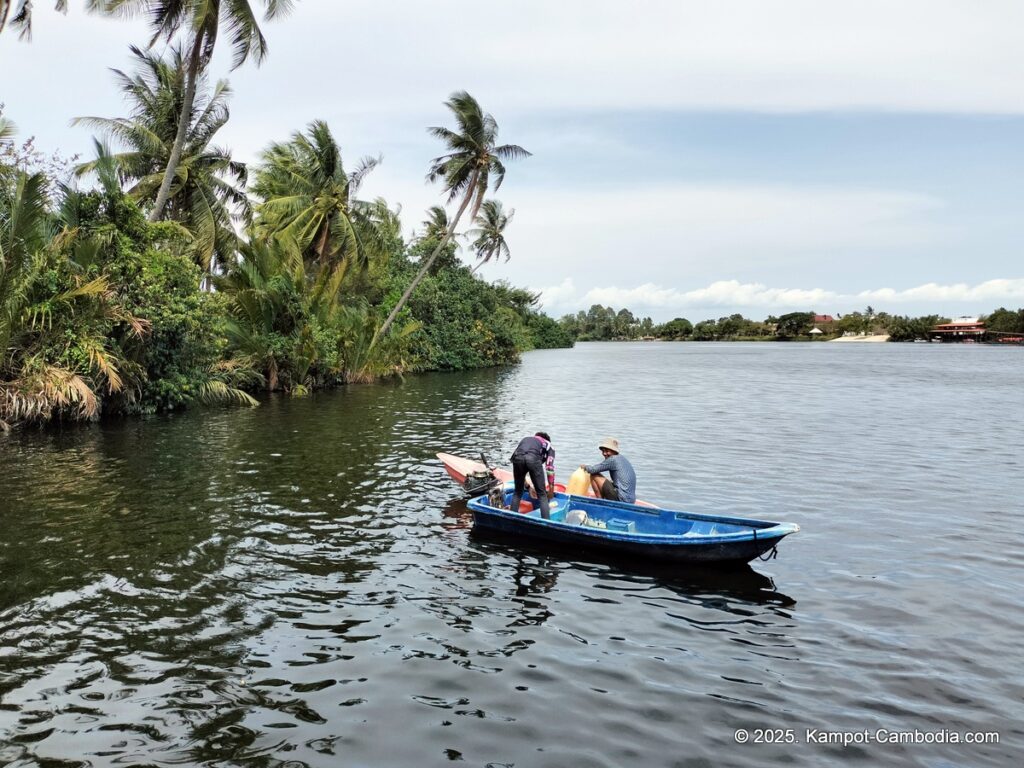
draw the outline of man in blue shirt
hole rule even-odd
[[[600,498],[635,503],[636,499],[636,475],[630,462],[623,456],[619,454],[619,441],[614,438],[606,438],[598,447],[605,459],[596,465],[580,465],[586,472],[592,475],[591,481],[595,495]],[[608,470],[610,479],[597,474]]]

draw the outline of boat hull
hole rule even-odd
[[[771,551],[785,537],[800,530],[795,524],[764,521],[747,518],[703,515],[558,494],[552,520],[542,520],[537,511],[523,514],[488,506],[485,496],[469,501],[475,529],[556,546],[560,549],[631,559],[645,559],[682,564],[735,564],[746,563]],[[639,531],[619,531],[564,523],[565,512],[575,509],[587,510],[591,515],[620,525],[637,526]]]

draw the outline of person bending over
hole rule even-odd
[[[600,463],[593,465],[579,465],[588,473],[592,475],[591,482],[595,496],[609,500],[636,503],[636,475],[630,462],[619,453],[619,441],[614,438],[607,438],[598,446],[604,458]],[[606,471],[610,474],[610,479],[598,474]]]
[[[550,519],[549,499],[554,495],[554,467],[555,451],[550,441],[550,436],[544,432],[538,432],[531,436],[525,437],[520,441],[511,458],[513,467],[514,489],[510,509],[518,512],[528,475],[539,498],[542,519]]]

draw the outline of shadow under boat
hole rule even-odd
[[[757,571],[748,563],[710,563],[702,564],[668,563],[598,551],[584,550],[575,547],[529,539],[509,533],[481,527],[472,527],[469,538],[484,548],[519,557],[525,554],[541,558],[550,563],[550,558],[555,557],[587,569],[597,566],[604,566],[624,577],[646,577],[669,589],[689,595],[712,594],[731,597],[759,604],[771,604],[788,607],[796,604],[796,600],[778,591],[772,578]]]

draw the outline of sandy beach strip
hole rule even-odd
[[[830,340],[832,342],[861,343],[870,343],[885,342],[889,340],[889,335],[885,334],[880,335],[860,336],[845,336]]]

